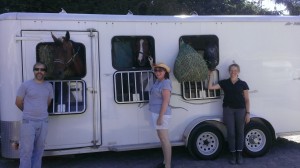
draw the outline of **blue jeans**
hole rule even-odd
[[[23,119],[20,132],[20,168],[41,168],[43,152],[44,152],[45,142],[47,134],[48,128],[48,119],[42,120],[31,120]]]
[[[241,151],[243,150],[244,144],[244,136],[245,118],[246,110],[244,109],[233,109],[228,107],[224,107],[223,110],[223,116],[224,122],[227,128],[227,133],[229,148],[230,152]]]

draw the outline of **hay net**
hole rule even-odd
[[[201,81],[207,79],[208,73],[208,68],[206,62],[203,57],[204,54],[202,50],[202,52],[198,52],[189,45],[181,41],[180,43],[179,52],[176,58],[174,66],[174,75],[176,79],[180,82],[191,81],[197,81],[195,82]]]

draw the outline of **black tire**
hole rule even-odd
[[[257,157],[265,155],[270,149],[272,145],[272,137],[270,131],[264,124],[256,122],[250,122],[250,123],[246,125],[245,132],[245,143],[244,150],[245,154],[246,154],[251,157]]]
[[[208,125],[201,126],[201,125],[194,128],[189,137],[187,148],[191,155],[198,159],[209,160],[217,158],[220,154],[222,152],[224,140],[223,136],[218,129],[212,126]]]

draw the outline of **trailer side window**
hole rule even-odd
[[[52,84],[54,92],[54,96],[53,101],[48,110],[50,115],[67,114],[72,114],[83,113],[86,109],[86,85],[84,81],[82,80],[61,80],[59,81],[55,80],[51,80],[53,81],[48,81]]]
[[[215,98],[220,97],[221,92],[218,88],[218,90],[209,90],[207,89],[208,81],[207,79],[199,82],[192,81],[182,82],[183,98],[187,100],[202,99]],[[212,75],[213,77],[213,84],[216,84],[219,80],[218,75],[219,77],[217,69]]]
[[[47,73],[45,79],[49,81],[53,85],[54,93],[54,98],[52,104],[48,110],[50,114],[66,114],[83,113],[86,108],[86,101],[85,92],[86,88],[85,83],[82,79],[86,74],[86,57],[85,46],[81,43],[70,41],[71,45],[67,49],[61,45],[63,43],[56,44],[53,42],[47,42],[39,43],[36,47],[36,61],[45,63],[47,66]]]
[[[118,71],[114,73],[114,93],[115,101],[118,103],[136,103],[145,102],[149,101],[150,89],[153,84],[154,80],[154,75],[152,71],[150,70],[141,70],[139,71]]]
[[[184,99],[189,100],[202,99],[215,98],[220,97],[222,91],[218,90],[209,90],[207,89],[208,85],[208,79],[206,79],[202,81],[189,81],[183,82],[181,83],[182,89],[182,95]],[[193,48],[200,54],[198,55],[203,57],[203,59],[208,59],[203,55],[208,52],[209,52],[210,47],[212,47],[219,48],[218,37],[214,35],[196,35],[194,36],[182,36],[181,38],[184,42],[188,44]],[[219,80],[219,74],[217,69],[216,69],[213,74],[213,79],[214,79],[213,83],[217,83]],[[219,56],[218,52],[217,54],[217,58]],[[207,64],[209,68],[209,66],[211,65]]]
[[[114,74],[114,95],[116,103],[128,103],[147,102],[149,99],[149,89],[153,82],[153,75],[150,64],[147,57],[151,56],[155,60],[154,43],[154,39],[149,36],[117,36],[112,39],[112,63],[113,67],[117,70]]]
[[[53,42],[42,42],[44,43],[39,43],[36,48],[36,59],[38,62],[42,62],[46,64],[48,69],[46,76],[46,79],[55,80],[78,79],[79,79],[83,78],[86,74],[86,55],[85,48],[84,44],[81,43],[73,42],[71,50],[71,52],[65,52],[60,50],[64,50],[59,46],[58,46]]]
[[[115,36],[112,40],[112,63],[113,67],[117,70],[150,70],[151,68],[148,59],[149,56],[153,57],[153,58],[155,62],[154,40],[152,37],[148,36]]]

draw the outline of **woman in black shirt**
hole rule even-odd
[[[208,89],[221,89],[224,91],[223,108],[223,119],[225,124],[227,128],[228,141],[229,145],[229,149],[231,153],[230,164],[237,164],[235,163],[241,164],[243,163],[242,152],[244,145],[244,129],[245,123],[250,123],[250,111],[249,113],[250,107],[249,94],[248,92],[249,88],[246,82],[239,79],[238,76],[240,72],[240,68],[238,64],[233,64],[229,66],[229,70],[230,78],[228,79],[222,80],[217,84],[213,85],[211,77],[212,77],[211,72],[209,78]]]

